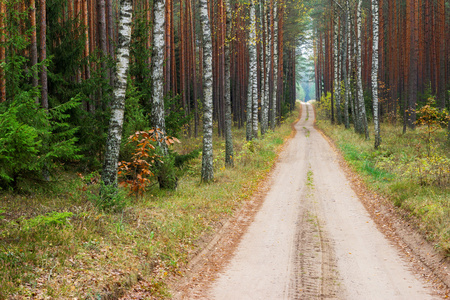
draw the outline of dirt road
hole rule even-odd
[[[304,103],[302,117],[295,127],[297,134],[290,142],[282,154],[273,175],[271,186],[260,209],[243,237],[232,258],[203,296],[209,299],[410,299],[433,299],[430,288],[415,275],[393,245],[381,234],[354,192],[337,162],[337,157],[325,139],[313,128],[314,114],[311,106]]]

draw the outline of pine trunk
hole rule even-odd
[[[232,126],[231,103],[231,88],[230,55],[231,33],[231,11],[230,4],[229,0],[225,0],[226,12],[226,36],[224,53],[225,57],[225,89],[224,93],[225,107],[225,166],[230,167],[234,167],[234,153],[233,149]]]
[[[46,40],[46,0],[40,0],[40,20],[41,24],[40,33],[40,57],[41,62],[45,62],[47,53]],[[41,105],[44,109],[48,110],[49,106],[48,105],[48,92],[47,71],[47,67],[45,63],[43,63],[40,77],[41,81]]]

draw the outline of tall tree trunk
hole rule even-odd
[[[249,59],[248,86],[247,109],[247,118],[246,137],[248,141],[255,137],[254,134],[253,125],[255,121],[253,120],[254,116],[253,112],[254,98],[257,98],[257,91],[255,86],[257,86],[256,77],[257,68],[256,53],[256,23],[255,8],[253,2],[250,5],[250,19],[249,38],[248,42],[249,52]]]
[[[41,23],[40,34],[40,57],[41,62],[45,62],[47,53],[46,50],[46,0],[40,0],[40,19]],[[40,77],[41,81],[41,105],[44,109],[48,110],[49,106],[48,105],[48,92],[47,71],[47,67],[45,63],[43,63]]]
[[[340,72],[339,63],[339,50],[340,46],[339,39],[339,17],[337,4],[335,2],[334,7],[334,15],[333,22],[334,20],[333,33],[333,45],[334,67],[334,96],[336,108],[336,112],[337,124],[341,124],[342,122],[340,106],[340,85],[341,87],[340,81],[339,70]]]
[[[261,28],[262,38],[260,38],[261,43],[261,72],[262,76],[261,83],[261,105],[262,109],[261,114],[261,135],[265,134],[268,128],[269,120],[269,108],[268,95],[269,85],[268,87],[269,79],[270,62],[269,47],[269,39],[268,34],[269,20],[270,10],[267,14],[267,6],[265,1],[261,1],[260,5],[261,23]]]
[[[416,114],[415,110],[417,101],[417,86],[418,56],[418,40],[416,18],[416,5],[415,0],[410,0],[410,32],[410,44],[409,67],[409,76],[408,109],[408,125],[411,129],[415,129]]]
[[[39,77],[37,68],[38,58],[37,48],[36,19],[36,9],[35,0],[30,0],[30,18],[32,30],[31,39],[31,53],[32,77],[32,84],[33,88],[37,88],[39,83]],[[39,105],[39,99],[37,96],[35,101],[37,105],[38,103]]]
[[[120,0],[120,8],[119,25],[117,55],[116,71],[117,71],[112,103],[111,104],[111,116],[106,144],[105,159],[103,167],[102,178],[104,184],[108,186],[117,184],[117,171],[119,154],[122,135],[123,121],[125,105],[125,97],[127,85],[127,77],[129,62],[129,47],[131,39],[132,11],[132,0]]]
[[[111,58],[114,59],[114,42],[115,44],[114,37],[114,22],[113,7],[112,0],[106,0],[107,21],[108,41],[109,42],[108,47],[108,52]],[[110,68],[109,69],[109,74],[110,82],[111,86],[114,86],[114,70]]]
[[[165,0],[154,0],[153,5],[153,12],[154,16],[153,27],[153,41],[152,64],[152,120],[153,126],[159,129],[165,136],[166,132],[164,102],[164,68],[165,46]],[[167,154],[167,144],[163,141],[158,143],[163,155]]]
[[[362,38],[361,27],[361,4],[362,0],[357,0],[357,15],[356,19],[357,25],[357,43],[356,54],[357,86],[357,95],[358,115],[359,123],[361,127],[359,133],[364,133],[367,140],[369,137],[367,119],[364,100],[363,94],[362,77],[362,71],[361,54],[362,50],[361,43]]]
[[[277,124],[277,112],[278,106],[277,108],[278,82],[278,68],[279,70],[278,63],[278,16],[278,2],[275,0],[273,10],[273,18],[274,22],[273,27],[273,58],[274,56],[273,65],[273,83],[272,106],[271,115],[272,113],[271,120],[272,120],[271,125],[271,129],[274,130]]]
[[[203,87],[203,140],[202,166],[201,177],[202,182],[209,182],[214,179],[213,160],[213,151],[212,136],[213,132],[212,107],[212,91],[213,87],[212,62],[212,46],[210,25],[207,0],[200,0],[200,15],[203,38],[204,53],[203,54],[203,74],[204,78]]]
[[[372,0],[372,27],[373,31],[372,40],[373,41],[372,70],[371,78],[372,84],[372,93],[373,107],[374,129],[375,140],[374,145],[377,150],[381,143],[380,131],[380,127],[378,115],[378,48],[379,28],[379,24],[378,13],[379,5],[378,0]]]
[[[251,11],[253,11],[253,19],[251,20],[250,31],[254,32],[255,37],[254,41],[251,41],[251,45],[254,49],[254,58],[249,58],[253,63],[251,68],[250,73],[252,77],[252,92],[253,114],[253,137],[256,138],[258,137],[258,94],[257,71],[257,56],[256,49],[257,45],[256,28],[256,20],[255,5],[256,4],[252,3]],[[250,18],[252,18],[252,13],[250,13]]]
[[[104,78],[106,82],[110,82],[109,75],[110,73],[108,68],[107,70],[107,65],[106,60],[108,56],[108,51],[106,33],[106,5],[105,0],[99,0],[98,5],[98,25],[101,53],[102,58],[101,62],[101,66]]]
[[[230,4],[229,0],[225,0],[226,12],[226,36],[224,53],[225,57],[225,88],[224,92],[225,108],[225,166],[230,167],[234,167],[234,153],[233,149],[232,126],[231,103],[231,86],[230,63],[230,55],[231,33],[231,11]]]
[[[344,83],[344,90],[345,88],[344,97],[344,123],[346,129],[350,128],[349,121],[348,108],[349,94],[349,90],[350,86],[349,77],[347,73],[348,43],[348,34],[349,24],[348,15],[349,13],[348,0],[346,0],[343,15],[342,33],[343,31],[342,38],[342,47],[341,51],[342,63],[342,75]]]

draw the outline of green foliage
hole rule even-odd
[[[199,156],[202,150],[201,149],[197,149],[183,155],[176,154],[178,153],[173,153],[174,156],[175,154],[174,161],[174,166],[180,169],[184,167],[187,162],[196,158]]]
[[[45,215],[40,215],[33,218],[23,220],[22,223],[23,230],[27,231],[36,228],[43,228],[51,226],[61,226],[70,225],[68,218],[72,218],[73,214],[72,212],[52,212]]]
[[[427,153],[429,157],[431,154],[431,146],[433,141],[432,134],[437,130],[447,125],[449,121],[449,115],[446,110],[441,110],[433,105],[436,103],[434,97],[429,97],[427,104],[422,107],[416,111],[417,115],[417,119],[415,124],[420,125],[426,125],[427,129],[424,138],[426,142],[427,148]]]
[[[168,136],[179,137],[185,127],[189,123],[193,116],[193,113],[188,114],[186,110],[185,110],[180,102],[180,95],[176,95],[178,96],[172,97],[168,96],[164,98],[166,117],[165,115],[166,132]]]
[[[135,87],[131,81],[128,86],[126,98],[125,109],[124,124],[122,136],[128,137],[132,135],[136,132],[142,130],[148,130],[150,121],[149,114],[145,110],[145,109],[140,103],[144,95],[144,94]],[[120,160],[124,161],[131,160],[135,146],[126,139],[122,139],[121,149],[120,154]]]
[[[109,212],[120,212],[128,205],[128,200],[123,192],[114,185],[106,185],[102,182],[100,182],[100,190],[99,194],[90,193],[89,196],[90,200],[95,204],[97,208]]]
[[[329,91],[326,96],[322,94],[320,101],[316,102],[315,105],[317,115],[318,119],[330,119],[331,117],[331,94]]]
[[[7,187],[16,188],[18,177],[29,176],[38,177],[42,171],[48,171],[57,168],[62,160],[79,159],[78,148],[75,143],[76,141],[75,135],[77,128],[70,127],[68,123],[63,121],[68,118],[67,111],[78,106],[79,102],[75,99],[53,109],[47,112],[39,107],[35,104],[30,92],[22,92],[13,103],[0,105],[0,186]]]

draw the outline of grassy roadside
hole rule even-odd
[[[421,233],[439,249],[444,251],[445,255],[450,255],[450,164],[449,147],[447,143],[445,130],[439,130],[434,134],[431,154],[428,156],[426,137],[426,128],[420,127],[403,135],[401,126],[383,123],[381,127],[382,145],[377,151],[373,149],[373,139],[367,140],[355,133],[353,129],[346,130],[343,126],[332,126],[329,121],[321,120],[318,113],[317,127],[333,140],[342,153],[345,159],[361,176],[370,189],[374,190],[393,202],[394,205],[402,209],[406,216],[417,225]],[[373,127],[369,131],[373,133]]]
[[[176,191],[161,191],[155,187],[151,188],[139,199],[127,199],[128,204],[122,213],[109,213],[98,210],[93,204],[89,191],[98,189],[96,173],[89,176],[93,180],[83,180],[74,173],[62,173],[56,182],[44,188],[37,188],[21,195],[0,191],[0,298],[65,299],[72,298],[97,299],[109,296],[113,298],[120,296],[131,285],[142,279],[150,283],[146,286],[157,298],[169,297],[164,281],[170,274],[177,273],[182,265],[186,263],[188,255],[197,249],[204,234],[212,232],[219,223],[232,215],[253,192],[259,182],[273,166],[279,148],[292,131],[291,124],[298,116],[297,112],[284,121],[275,132],[270,132],[262,139],[246,142],[244,130],[234,130],[236,167],[231,169],[224,168],[224,141],[216,136],[214,143],[214,159],[215,181],[210,184],[200,184],[201,158],[191,161],[186,175],[181,178]],[[201,147],[201,138],[182,139],[177,151],[183,153]]]

